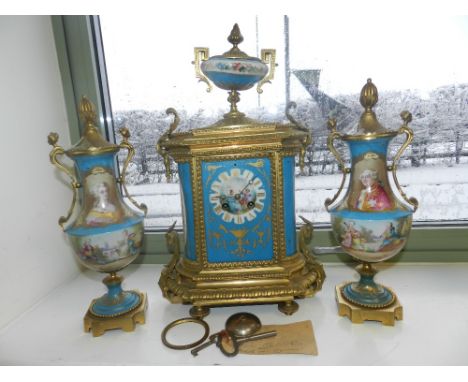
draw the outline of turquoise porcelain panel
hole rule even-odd
[[[292,156],[283,158],[283,192],[284,214],[285,238],[286,256],[290,256],[296,253],[296,230],[295,207],[295,157]]]
[[[92,169],[96,167],[101,167],[105,168],[109,170],[115,175],[115,160],[114,158],[116,153],[107,153],[109,154],[93,155],[88,156],[86,155],[74,157],[75,164],[77,168],[80,178],[86,173]]]
[[[98,235],[126,229],[130,228],[135,225],[143,222],[144,219],[143,216],[136,216],[130,217],[121,223],[107,225],[107,226],[96,227],[78,226],[73,226],[65,230],[66,233],[73,236],[81,236]]]
[[[271,167],[270,160],[266,158],[253,158],[214,162],[202,162],[202,172],[204,213],[206,234],[205,239],[208,262],[213,263],[272,260],[274,255],[273,246],[272,210]]]
[[[330,211],[331,215],[339,217],[348,219],[363,220],[386,220],[397,219],[411,215],[412,215],[412,212],[408,210],[398,209],[390,211],[374,212],[367,212],[347,210],[338,210],[334,209]]]
[[[353,140],[347,141],[351,152],[351,157],[354,159],[369,152],[373,152],[381,155],[386,156],[389,143],[393,137],[389,136],[391,137],[386,137],[369,140]]]
[[[226,73],[208,72],[207,74],[212,81],[219,87],[223,89],[228,89],[245,90],[251,87],[263,78],[265,76],[248,75],[244,75],[240,76],[235,74]]]
[[[184,231],[186,236],[185,245],[185,257],[191,260],[196,260],[195,239],[194,217],[193,198],[193,194],[191,182],[191,178],[190,163],[182,163],[178,165],[178,170],[180,182],[182,190],[182,199],[184,219]]]
[[[220,56],[215,56],[201,63],[201,69],[204,74],[219,87],[226,90],[245,90],[250,88],[265,77],[268,71],[267,65],[257,58],[231,58]]]

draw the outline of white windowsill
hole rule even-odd
[[[215,346],[206,349],[195,359],[188,350],[180,351],[165,348],[159,339],[164,326],[176,319],[188,316],[189,307],[170,303],[163,298],[157,283],[162,265],[130,266],[122,272],[125,277],[124,288],[146,291],[149,303],[145,325],[138,325],[132,334],[117,330],[106,332],[103,336],[94,338],[91,334],[83,332],[83,316],[91,300],[105,292],[105,287],[100,282],[103,275],[93,272],[84,272],[72,281],[53,291],[44,299],[0,331],[0,365],[257,365],[468,365],[468,263],[458,264],[423,264],[385,265],[377,276],[377,280],[391,287],[398,295],[404,310],[404,318],[393,327],[384,326],[376,322],[353,324],[345,317],[338,317],[334,294],[334,285],[357,278],[355,270],[345,265],[329,265],[325,267],[327,275],[323,289],[315,297],[299,300],[300,310],[292,316],[286,316],[278,311],[276,305],[248,306],[213,308],[210,315],[206,318],[212,333],[221,329],[225,321],[233,312],[246,311],[254,313],[266,324],[283,324],[310,319],[313,323],[319,356],[289,355],[257,356],[241,354],[233,358],[224,357]]]

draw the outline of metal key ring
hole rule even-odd
[[[172,349],[179,350],[184,350],[192,348],[204,342],[208,338],[209,334],[209,327],[207,323],[203,320],[190,317],[182,318],[174,321],[167,325],[164,329],[161,335],[161,339],[164,345]],[[185,323],[194,323],[199,324],[203,326],[205,331],[202,338],[192,343],[185,345],[175,345],[168,342],[166,337],[169,330],[175,327]]]

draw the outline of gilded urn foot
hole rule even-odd
[[[191,317],[194,318],[198,319],[202,319],[207,316],[208,316],[210,312],[210,308],[203,306],[193,306],[190,310],[189,312]]]
[[[103,335],[107,330],[118,329],[128,332],[134,331],[137,324],[145,324],[145,315],[147,308],[147,298],[145,293],[135,291],[131,291],[138,294],[140,302],[134,309],[124,314],[112,317],[107,317],[97,316],[92,313],[91,309],[96,301],[94,299],[84,318],[84,332],[92,332],[93,337],[97,337]]]
[[[374,281],[374,277],[377,272],[370,263],[365,262],[357,267],[356,269],[360,275],[360,280],[357,282],[351,282],[344,284],[340,290],[342,297],[347,301],[354,305],[359,306],[364,308],[377,309],[388,307],[394,303],[396,296],[390,289]]]
[[[287,315],[291,315],[295,313],[299,309],[299,305],[293,300],[287,300],[289,301],[284,301],[279,303],[278,306],[278,310]]]
[[[119,316],[134,310],[137,306],[141,305],[141,296],[139,292],[131,291],[123,291],[121,285],[124,277],[117,275],[114,271],[111,274],[104,278],[103,282],[108,289],[108,292],[100,298],[94,300],[89,309],[90,312],[95,316],[107,318],[112,317]]]
[[[403,320],[403,308],[396,296],[393,303],[388,307],[377,309],[367,308],[354,305],[343,298],[342,290],[346,283],[345,284],[336,285],[335,295],[338,306],[338,312],[339,316],[346,316],[350,319],[352,323],[362,323],[365,321],[378,321],[387,326],[394,326],[396,320]]]

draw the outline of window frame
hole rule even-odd
[[[111,106],[109,95],[104,57],[98,55],[97,45],[102,43],[101,36],[95,33],[99,21],[97,16],[81,15],[83,16],[51,16],[52,24],[61,74],[65,101],[67,109],[71,141],[76,142],[80,137],[80,125],[76,107],[82,95],[87,95],[96,105],[102,131],[106,137],[113,136],[114,131]],[[403,251],[387,262],[468,262],[468,225],[455,223],[449,224],[413,225],[406,247]],[[134,263],[153,264],[166,264],[170,258],[166,246],[163,229],[146,232],[142,254]],[[324,263],[353,262],[352,258],[344,254],[337,244],[329,227],[321,227],[315,229],[311,247],[327,248],[319,259]]]

